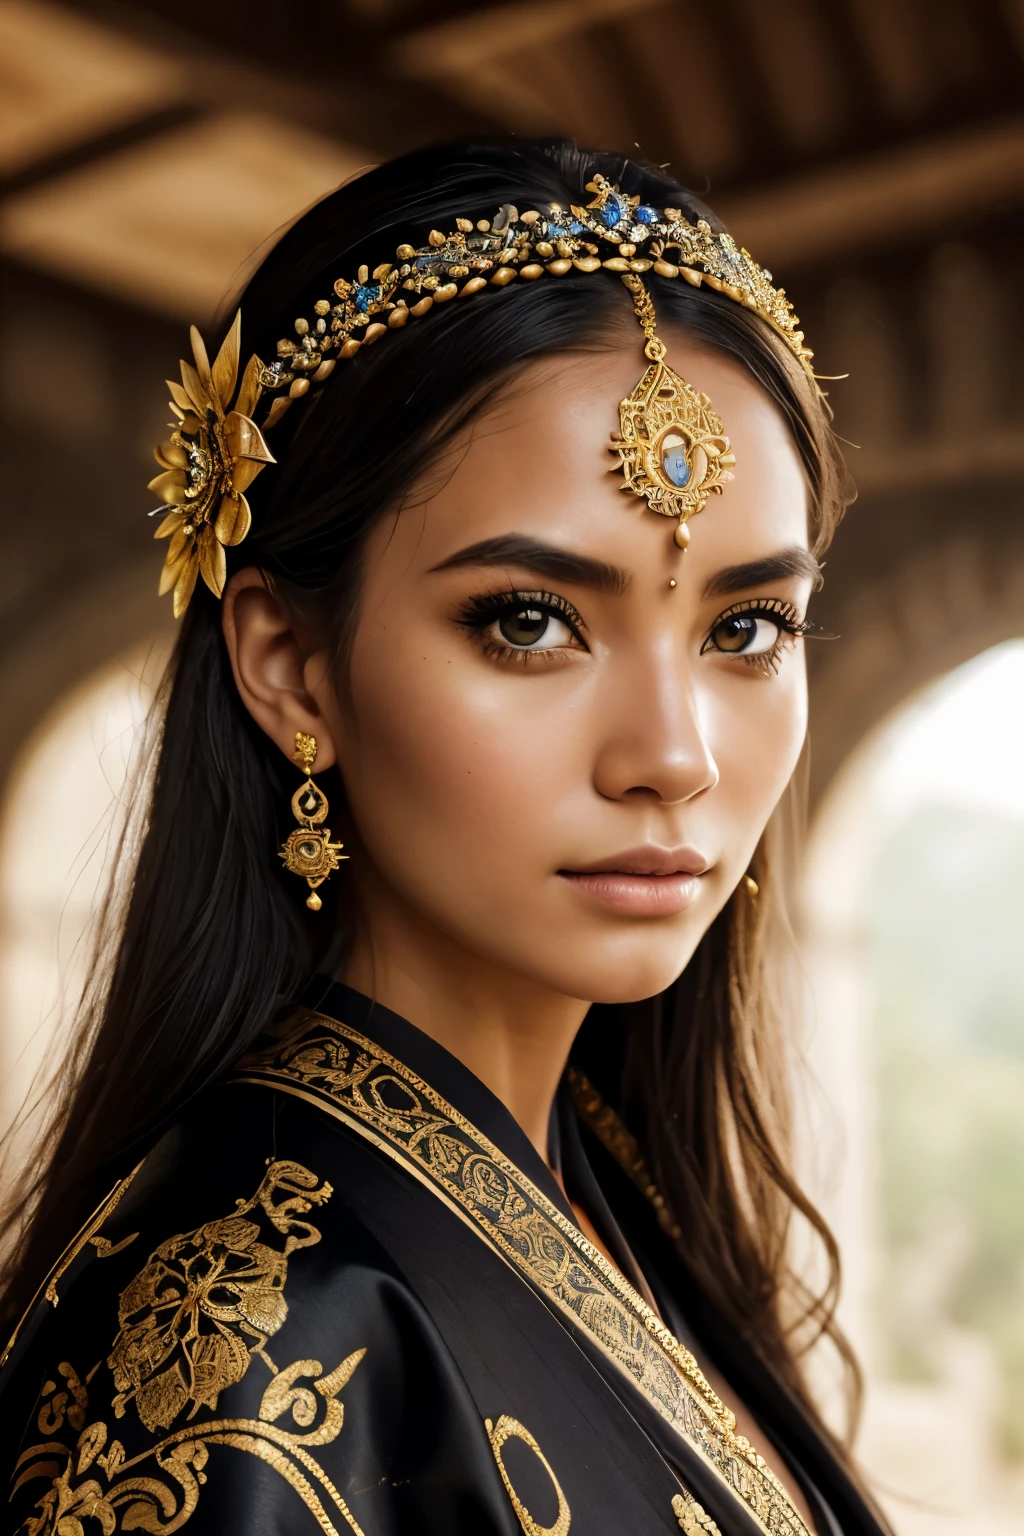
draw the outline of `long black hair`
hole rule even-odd
[[[71,1048],[55,1085],[48,1128],[5,1216],[11,1251],[4,1306],[12,1322],[57,1254],[115,1182],[188,1102],[247,1048],[274,1012],[331,961],[342,925],[338,879],[324,888],[324,912],[311,919],[274,853],[286,831],[295,773],[247,714],[231,677],[215,599],[200,585],[188,610],[154,713],[154,750],[138,789],[139,834],[126,837],[120,878],[106,902],[97,957]],[[713,925],[683,977],[661,997],[619,1013],[627,1049],[618,1084],[604,1085],[628,1115],[687,1243],[686,1264],[723,1314],[797,1393],[804,1394],[795,1345],[808,1321],[831,1331],[838,1260],[832,1238],[789,1172],[785,1074],[769,968],[777,869],[769,868],[778,815],[758,855],[763,896],[756,909],[730,903]],[[310,614],[341,654],[358,607],[361,551],[376,519],[396,511],[443,444],[518,366],[540,354],[599,345],[632,320],[629,296],[611,274],[573,275],[492,291],[446,307],[338,366],[320,389],[293,407],[272,435],[277,464],[253,485],[253,530],[233,559],[268,571],[286,599]],[[566,141],[519,141],[430,148],[378,167],[331,194],[301,217],[264,260],[242,294],[242,356],[274,357],[276,344],[340,276],[392,258],[396,246],[512,203],[519,207],[586,202],[585,184],[597,171],[654,206],[679,206],[690,219],[713,215],[662,172],[613,154],[582,152]],[[654,292],[660,320],[741,362],[767,392],[790,424],[809,482],[813,548],[826,546],[842,509],[840,461],[820,398],[784,344],[752,312],[714,292],[658,279]],[[799,1211],[823,1241],[832,1277],[821,1294],[802,1291],[788,1264],[789,1231]],[[324,781],[333,804],[344,786]]]

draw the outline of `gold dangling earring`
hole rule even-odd
[[[316,738],[300,731],[296,733],[294,759],[305,772],[306,780],[291,798],[291,810],[301,825],[291,832],[278,854],[289,871],[307,880],[310,892],[305,905],[314,912],[320,910],[322,903],[316,889],[348,856],[341,853],[342,843],[332,843],[330,828],[320,825],[325,821],[329,808],[325,794],[313,783],[311,775],[318,751]]]
[[[757,881],[749,874],[743,875],[742,885],[747,895],[752,901],[756,899],[759,893],[759,886]]]

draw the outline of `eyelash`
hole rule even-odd
[[[741,614],[757,617],[762,616],[778,624],[780,632],[776,641],[769,651],[746,655],[741,652],[734,653],[737,659],[769,676],[776,675],[780,667],[782,654],[788,640],[805,636],[812,628],[811,624],[799,618],[797,610],[792,603],[782,599],[750,599],[734,604],[715,619],[701,648],[701,655],[713,650],[724,655],[731,654],[711,644],[715,631],[731,618]]]
[[[508,612],[529,604],[557,618],[566,624],[582,648],[586,649],[582,634],[584,623],[577,609],[565,597],[547,591],[510,589],[499,593],[477,594],[467,600],[457,621],[476,635],[483,654],[494,659],[528,665],[549,661],[564,651],[565,647],[536,650],[506,645],[483,637],[482,632]],[[813,626],[800,618],[794,604],[782,599],[751,599],[734,604],[717,617],[701,647],[701,655],[714,650],[723,655],[731,654],[711,644],[715,630],[736,615],[762,616],[778,624],[780,632],[776,642],[769,651],[749,655],[734,653],[737,659],[769,676],[777,674],[786,641],[806,635]]]
[[[584,623],[577,609],[564,597],[551,592],[510,589],[499,593],[473,595],[467,600],[456,622],[475,633],[483,654],[496,660],[529,665],[548,661],[565,652],[565,647],[534,650],[506,645],[484,637],[482,632],[506,613],[528,605],[551,615],[567,625],[582,649],[586,649],[582,636]]]

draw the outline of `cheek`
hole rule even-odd
[[[581,766],[574,758],[584,749],[555,706],[554,691],[502,668],[483,671],[467,640],[456,635],[455,643],[408,645],[384,632],[373,643],[357,644],[352,654],[343,742],[343,769],[352,809],[364,841],[392,875],[434,865],[486,867],[487,855],[500,856],[502,874],[511,874],[528,846],[550,847],[550,831]]]
[[[759,834],[790,779],[800,756],[807,730],[807,686],[802,651],[786,655],[778,677],[731,677],[705,690],[701,711],[707,736],[720,776],[716,793],[723,810],[733,819],[738,831],[755,825]]]

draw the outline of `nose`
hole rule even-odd
[[[690,669],[668,639],[654,654],[642,657],[620,677],[616,698],[604,700],[604,717],[610,729],[598,753],[593,782],[599,793],[609,800],[645,795],[666,806],[687,801],[717,785],[719,773],[700,714],[698,697]]]

